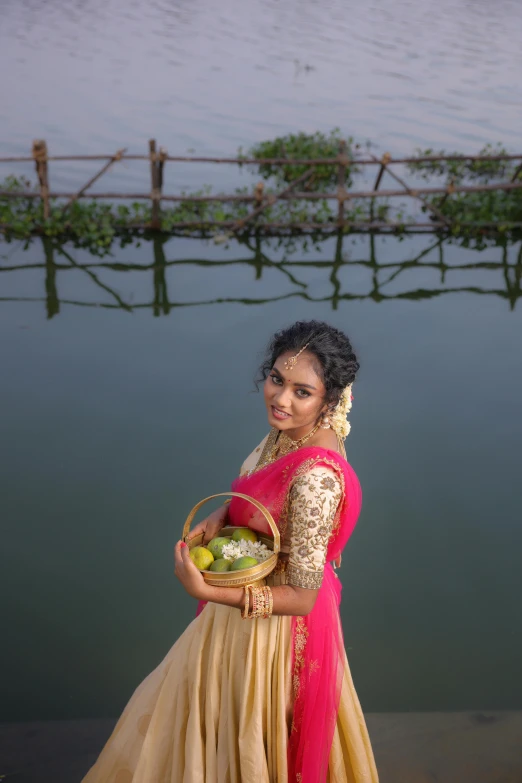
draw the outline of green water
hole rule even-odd
[[[117,715],[135,686],[158,663],[193,616],[196,603],[185,595],[172,574],[172,550],[190,506],[207,494],[226,490],[241,462],[267,431],[263,402],[251,383],[265,342],[273,330],[298,318],[324,318],[350,333],[361,359],[347,451],[364,487],[363,513],[342,562],[345,643],[365,710],[512,708],[522,706],[519,666],[522,635],[517,618],[521,582],[519,556],[521,544],[519,471],[521,361],[520,250],[493,248],[480,253],[438,246],[433,238],[394,240],[345,240],[344,261],[335,263],[335,241],[314,252],[289,254],[286,263],[270,243],[255,249],[175,239],[160,247],[149,244],[117,251],[113,259],[93,259],[71,248],[50,257],[37,242],[28,249],[2,245],[0,347],[2,364],[0,453],[5,621],[3,720]]]
[[[114,256],[98,260],[70,247],[62,254],[35,241],[26,251],[18,244],[0,246],[0,501],[2,574],[1,721],[118,715],[138,682],[160,661],[194,614],[196,604],[184,595],[173,576],[172,550],[188,510],[201,496],[226,489],[243,459],[267,432],[263,405],[251,384],[264,344],[273,330],[298,318],[324,318],[348,331],[362,360],[347,448],[364,490],[363,515],[343,559],[343,623],[351,668],[364,710],[522,708],[520,604],[522,379],[521,248],[474,252],[419,238],[345,241],[341,256],[332,241],[316,251],[284,254],[272,244],[219,246],[186,240],[114,250]],[[365,3],[301,0],[228,0],[218,5],[208,0],[87,0],[3,0],[0,27],[0,66],[6,75],[0,107],[0,156],[28,154],[33,138],[46,138],[51,154],[145,152],[152,136],[172,154],[232,155],[258,141],[289,132],[341,129],[359,141],[372,139],[376,153],[409,154],[418,146],[473,152],[497,140],[520,153],[522,4],[509,0],[485,2],[372,0]],[[176,193],[208,183],[221,192],[248,182],[234,167],[167,165],[164,192]],[[120,163],[96,185],[96,189],[140,191],[149,186],[147,164]],[[52,189],[79,189],[100,165],[52,163]],[[19,172],[34,177],[34,165],[1,164],[0,176]]]

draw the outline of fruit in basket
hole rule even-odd
[[[196,546],[191,549],[189,553],[191,559],[196,566],[200,570],[207,570],[211,565],[214,561],[214,557],[210,551],[206,547],[200,546]]]
[[[219,537],[219,536],[212,539],[207,545],[208,550],[211,552],[216,561],[223,558],[222,547],[230,542],[230,537]]]
[[[254,542],[258,542],[258,536],[254,531],[247,527],[240,527],[235,530],[232,535],[232,540],[238,542],[242,540],[247,541]]]
[[[245,569],[250,568],[258,564],[258,562],[255,558],[248,556],[242,556],[234,561],[231,566],[230,571],[237,571]]]
[[[231,565],[232,565],[230,561],[224,558],[218,558],[212,563],[209,570],[215,572],[225,572],[231,570]]]

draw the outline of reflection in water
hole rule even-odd
[[[61,304],[95,308],[120,309],[128,312],[151,309],[153,316],[168,315],[173,308],[232,303],[259,305],[298,297],[309,302],[331,302],[332,309],[336,310],[341,302],[355,300],[372,300],[377,303],[394,300],[418,300],[429,299],[451,293],[462,293],[497,296],[507,301],[512,311],[521,295],[522,263],[522,246],[500,248],[501,259],[464,262],[462,255],[457,263],[445,259],[449,248],[442,239],[434,237],[414,257],[395,260],[381,260],[375,237],[369,236],[367,257],[349,259],[343,249],[343,237],[339,235],[330,260],[284,258],[276,260],[268,256],[272,249],[259,239],[243,239],[238,242],[250,253],[245,257],[220,260],[208,258],[167,259],[165,247],[170,238],[157,237],[150,241],[151,263],[123,263],[92,258],[85,262],[76,261],[67,247],[43,237],[44,258],[43,262],[0,265],[0,272],[13,274],[25,270],[40,274],[40,269],[45,271],[45,297],[1,296],[0,302],[45,302],[49,320],[59,313]],[[276,283],[274,294],[262,296],[224,296],[178,300],[169,295],[167,274],[171,269],[190,268],[227,269],[240,267],[253,269],[255,280],[260,281],[267,270],[274,270],[280,277],[280,284]],[[133,302],[133,297],[127,298],[103,280],[104,273],[130,273],[150,274],[153,290],[153,300]],[[96,301],[80,298],[61,297],[59,291],[60,278],[72,270],[83,273],[106,297]],[[348,291],[343,283],[342,272],[356,269],[365,270],[367,283],[366,291]],[[437,284],[415,288],[411,282],[419,272],[436,274]],[[484,272],[497,274],[499,285],[487,287],[478,283]],[[314,268],[324,275],[322,282],[303,279]],[[465,277],[464,285],[452,285],[448,279],[450,273]],[[201,285],[205,290],[212,289],[213,285]],[[322,294],[326,283],[331,290]],[[517,250],[513,257],[510,250]]]

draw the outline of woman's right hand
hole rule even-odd
[[[228,510],[228,504],[217,509],[196,525],[189,533],[187,537],[188,541],[199,534],[204,533],[202,543],[203,546],[217,536],[225,523]]]

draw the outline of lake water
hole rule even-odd
[[[183,238],[117,249],[111,258],[97,259],[72,248],[53,255],[41,243],[0,245],[0,450],[4,617],[2,720],[116,716],[142,678],[160,661],[196,611],[172,575],[172,550],[189,509],[200,497],[227,489],[242,460],[266,432],[264,408],[251,383],[265,342],[275,329],[298,318],[323,318],[349,332],[361,359],[347,450],[364,488],[363,514],[343,559],[343,618],[346,646],[364,710],[521,709],[520,553],[522,544],[520,467],[522,362],[521,247],[474,252],[421,236],[405,240],[345,238],[341,264],[333,240],[312,251],[284,252],[268,241],[260,249],[232,241],[227,247]],[[463,2],[265,2],[91,2],[4,0],[0,25],[0,63],[5,74],[0,112],[0,155],[26,154],[34,137],[46,138],[51,153],[106,153],[124,146],[141,153],[152,135],[174,153],[233,154],[239,147],[292,130],[341,129],[399,155],[424,145],[472,152],[490,140],[520,151],[522,6],[513,2]],[[212,182],[219,189],[232,186],[235,174],[221,167],[169,167],[166,180],[171,191]],[[103,181],[105,187],[144,186],[146,166],[124,164]],[[52,186],[83,185],[88,166],[52,167]]]

